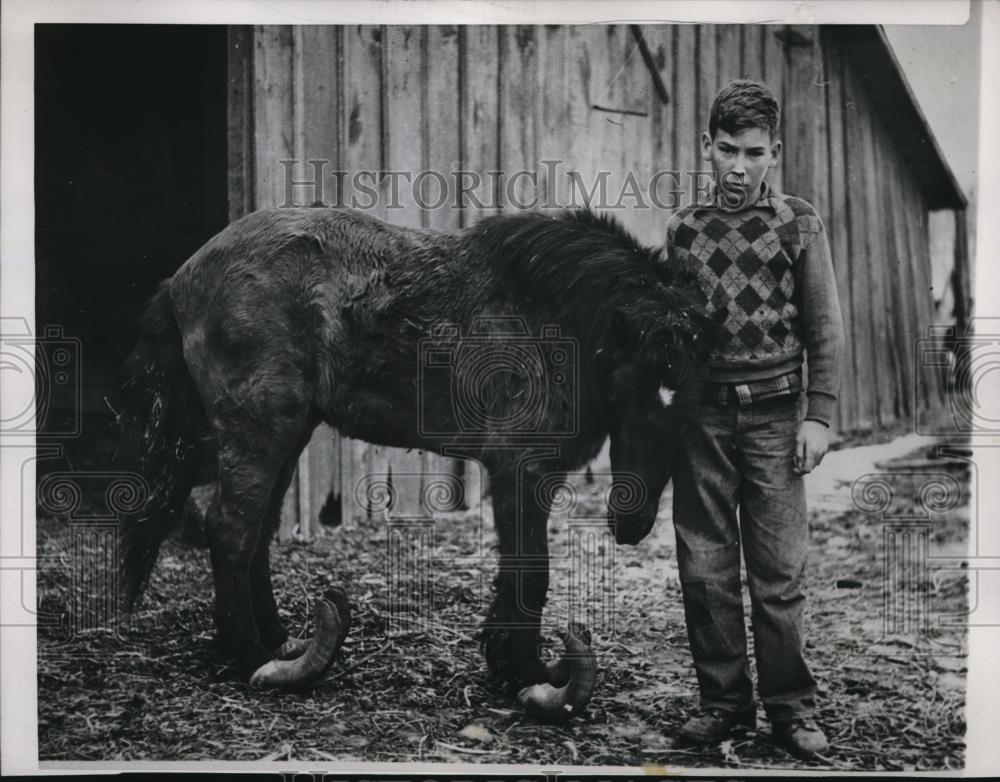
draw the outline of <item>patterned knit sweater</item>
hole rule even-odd
[[[757,201],[738,211],[728,211],[712,203],[681,208],[672,216],[667,229],[667,262],[692,273],[707,300],[709,312],[726,310],[723,338],[710,360],[710,381],[724,383],[739,383],[775,377],[800,368],[804,351],[808,359],[807,392],[809,402],[806,417],[829,424],[836,398],[844,339],[842,320],[829,247],[822,221],[809,203],[793,196],[774,194],[765,183]]]

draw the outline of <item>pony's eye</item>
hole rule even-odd
[[[667,408],[671,406],[675,393],[674,389],[667,388],[666,386],[661,386],[658,393],[660,401],[663,407]]]

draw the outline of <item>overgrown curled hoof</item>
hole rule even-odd
[[[596,680],[596,662],[589,644],[590,635],[586,628],[571,622],[567,630],[559,634],[566,650],[559,661],[549,666],[550,682],[523,687],[518,693],[517,700],[529,715],[545,722],[560,722],[565,721],[581,713],[591,698]]]
[[[345,590],[339,586],[331,586],[324,593],[324,599],[328,601],[336,607],[340,622],[340,632],[337,645],[336,653],[348,635],[352,621],[352,614],[347,594]]]
[[[352,618],[349,602],[345,590],[337,585],[324,592],[324,599],[333,605],[336,609],[340,624],[340,629],[337,640],[330,662],[333,660],[348,635]],[[289,638],[272,654],[276,660],[293,660],[305,653],[312,642],[312,638]]]
[[[274,658],[281,660],[292,660],[304,654],[312,642],[312,638],[289,638],[277,649],[273,653]]]
[[[316,601],[314,610],[315,636],[305,641],[293,640],[283,645],[278,651],[276,658],[258,668],[250,678],[250,684],[255,687],[281,689],[303,689],[318,679],[330,664],[346,637],[350,619],[350,613],[345,593],[338,587],[326,592],[332,599],[320,599]],[[281,653],[289,654],[298,651],[302,644],[306,647],[293,659],[281,659]]]

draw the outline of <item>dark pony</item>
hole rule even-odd
[[[393,447],[418,448],[480,460],[487,470],[499,542],[495,598],[483,628],[482,648],[492,672],[527,689],[522,700],[545,717],[568,716],[583,707],[593,683],[593,661],[582,628],[564,636],[570,662],[548,667],[538,658],[539,622],[549,586],[547,522],[551,500],[540,487],[546,476],[580,468],[595,456],[609,436],[613,477],[608,520],[618,542],[637,544],[652,528],[681,427],[698,406],[709,325],[695,299],[666,274],[656,252],[637,243],[615,220],[584,211],[548,216],[528,213],[491,217],[464,231],[449,233],[397,227],[348,210],[310,208],[262,210],[236,221],[201,248],[152,296],[131,358],[122,417],[151,490],[142,510],[122,520],[121,539],[123,600],[130,609],[150,576],[161,543],[178,520],[209,441],[218,453],[218,489],[205,520],[215,585],[215,620],[220,638],[235,653],[253,684],[300,688],[321,674],[344,638],[348,615],[346,596],[338,592],[317,602],[317,633],[307,642],[292,642],[278,615],[269,572],[269,547],[298,457],[318,422],[325,421],[345,436]]]

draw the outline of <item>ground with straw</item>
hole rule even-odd
[[[672,738],[696,706],[696,687],[686,640],[667,495],[658,527],[638,548],[617,548],[593,534],[580,535],[579,516],[600,516],[608,486],[574,476],[572,507],[554,516],[550,531],[557,569],[543,627],[552,654],[559,652],[555,631],[573,616],[591,625],[600,671],[596,692],[584,714],[561,726],[537,724],[517,708],[511,693],[489,678],[478,649],[477,627],[488,607],[494,563],[488,505],[438,517],[418,533],[430,546],[430,583],[418,560],[405,572],[388,568],[390,550],[398,553],[398,527],[377,519],[355,519],[310,542],[274,546],[272,567],[279,603],[292,633],[307,632],[312,602],[329,584],[343,584],[352,600],[354,623],[341,654],[321,681],[305,695],[252,691],[216,647],[212,622],[212,587],[207,551],[172,540],[165,545],[148,591],[137,612],[121,620],[117,633],[102,629],[73,632],[67,606],[87,605],[92,584],[72,576],[71,557],[79,555],[68,518],[38,511],[38,553],[56,564],[39,572],[39,609],[46,618],[38,638],[38,731],[40,760],[215,760],[441,762],[563,765],[865,770],[957,769],[963,766],[967,581],[961,558],[968,532],[968,497],[953,498],[931,516],[929,552],[953,557],[917,580],[887,560],[884,518],[867,512],[813,513],[811,563],[808,582],[808,655],[820,687],[820,720],[832,741],[828,754],[806,765],[771,744],[763,713],[757,730],[709,748],[683,747]],[[923,508],[926,481],[902,468],[891,475],[894,513]],[[912,613],[888,625],[887,593],[922,608],[925,625]],[[589,567],[587,584],[565,566],[574,553]]]

